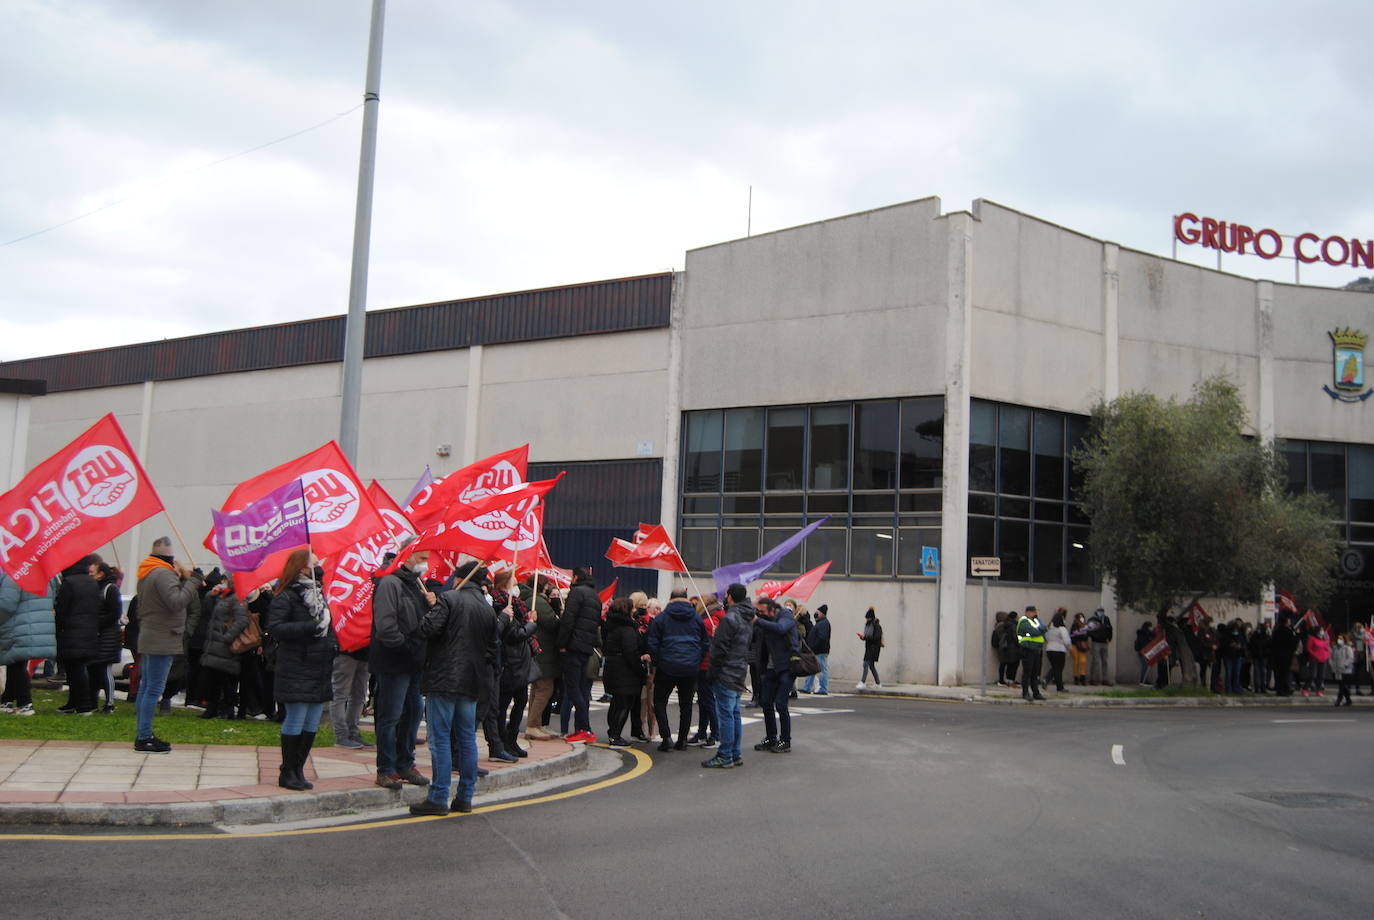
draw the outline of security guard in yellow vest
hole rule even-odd
[[[1040,701],[1045,699],[1039,688],[1039,677],[1041,672],[1047,627],[1040,623],[1035,605],[1026,606],[1025,612],[1018,621],[1016,631],[1020,648],[1022,664],[1022,695],[1024,699]]]

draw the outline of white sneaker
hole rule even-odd
[[[32,716],[36,713],[32,704],[27,704],[14,710],[14,714],[18,716]]]
[[[872,685],[874,689],[880,689],[882,688],[882,684],[880,682],[876,682]]]
[[[867,689],[866,683],[858,682],[855,687],[856,691],[862,691]]]
[[[12,714],[17,710],[14,704],[10,702],[6,702],[0,705],[0,714]]]

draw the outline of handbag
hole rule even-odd
[[[795,676],[811,676],[820,673],[820,665],[814,652],[803,643],[799,645],[798,649],[789,659],[789,669]]]
[[[257,649],[262,643],[262,631],[260,623],[260,614],[251,611],[248,615],[248,624],[245,628],[230,644],[230,652],[235,655],[245,653]]]
[[[587,659],[584,675],[588,680],[594,680],[600,676],[601,669],[604,657],[601,649],[593,648]]]

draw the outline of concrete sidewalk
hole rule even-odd
[[[47,740],[0,740],[0,824],[65,824],[131,826],[168,825],[173,826],[278,823],[400,807],[424,799],[425,788],[407,785],[398,791],[375,786],[375,749],[316,748],[304,771],[316,788],[306,792],[293,792],[276,786],[281,751],[276,747],[179,745],[167,755],[136,753],[128,742],[90,742]],[[587,746],[558,741],[526,742],[530,755],[515,765],[482,760],[478,764],[490,773],[478,781],[477,795],[575,773],[587,768]],[[417,749],[417,767],[428,776],[428,756],[424,747]]]
[[[1084,708],[1155,707],[1334,707],[1336,689],[1329,685],[1324,697],[1304,697],[1297,693],[1289,697],[1279,697],[1273,694],[1214,695],[1197,697],[1107,696],[1111,692],[1128,692],[1148,689],[1132,684],[1109,686],[1075,686],[1066,684],[1064,693],[1042,689],[1046,701],[1029,703],[1021,698],[1020,690],[989,683],[984,694],[979,685],[947,686],[904,684],[887,684],[858,691],[853,683],[831,681],[831,691],[854,696],[895,697],[964,702]],[[1374,706],[1374,695],[1353,697],[1354,706]]]

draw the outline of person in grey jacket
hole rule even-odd
[[[725,769],[743,765],[741,754],[742,721],[740,707],[741,695],[749,689],[749,657],[756,613],[749,601],[745,587],[737,583],[729,586],[726,593],[728,609],[716,628],[710,643],[710,663],[707,675],[714,685],[720,745],[715,756],[704,762],[703,767]]]
[[[227,577],[208,594],[203,602],[209,609],[204,648],[200,660],[202,671],[202,689],[208,705],[200,718],[210,719],[219,716],[233,719],[235,712],[235,691],[241,671],[241,656],[234,653],[231,648],[234,641],[247,628],[249,621],[247,609],[234,592],[232,577]]]
[[[34,659],[48,659],[56,656],[56,632],[53,610],[57,587],[56,580],[50,582],[46,593],[41,595],[25,591],[7,574],[0,570],[0,664],[6,667],[7,674],[5,688],[0,697],[0,711],[25,716],[34,715],[27,662]]]
[[[1340,634],[1331,649],[1330,666],[1332,671],[1339,681],[1337,698],[1334,705],[1338,708],[1343,703],[1348,706],[1353,705],[1350,693],[1351,678],[1354,671],[1355,651],[1347,634]]]
[[[148,753],[170,753],[171,745],[153,734],[153,718],[162,696],[175,655],[184,654],[183,641],[188,606],[196,599],[200,578],[173,558],[171,539],[165,536],[154,541],[151,554],[141,562],[138,568],[137,595],[140,627],[138,644],[140,677],[139,691],[136,703],[136,728],[134,751]]]

